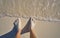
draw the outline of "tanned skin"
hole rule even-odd
[[[19,29],[16,35],[16,38],[21,38],[21,30]]]
[[[36,38],[34,31],[35,30],[31,30],[30,33],[30,38]],[[21,30],[19,30],[16,35],[16,38],[21,38]]]
[[[34,29],[30,28],[30,38],[36,38],[35,34],[34,31],[35,33]],[[21,30],[22,29],[18,28],[18,31],[16,35],[16,38],[21,38]]]
[[[33,29],[31,29],[30,34],[30,38],[36,38],[36,36]]]

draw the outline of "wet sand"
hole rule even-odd
[[[29,17],[32,17],[35,21],[36,22],[36,25],[34,29],[37,37],[37,38],[59,38],[60,37],[60,7],[59,4],[60,4],[60,0],[0,0],[0,30],[2,30],[0,31],[0,34],[3,32],[5,33],[4,31],[6,30],[3,30],[3,29],[6,29],[8,31],[9,28],[11,30],[13,28],[13,22],[17,17],[20,17],[22,19],[22,22],[23,24],[22,24],[22,29],[29,19]],[[29,37],[29,33],[25,34],[22,35],[22,38],[28,38]],[[8,26],[8,29],[6,28]],[[11,18],[13,18],[11,19]],[[8,21],[9,21],[9,22]],[[9,25],[9,26],[8,25]],[[4,26],[4,27],[3,27]],[[11,28],[11,29],[10,28]]]
[[[36,33],[37,38],[59,38],[60,36],[59,37],[60,33],[60,22],[54,22],[42,21],[35,21],[36,24],[34,29],[35,31],[35,35]],[[2,17],[4,18],[0,18],[0,26],[1,24],[0,28],[1,32],[0,30],[0,34],[9,32],[10,31],[11,31],[14,26],[13,23],[16,18],[12,17]],[[21,18],[22,20],[22,28],[26,25],[29,19],[25,19]],[[28,32],[29,33],[22,34],[21,38],[22,36],[22,38],[26,38],[30,37],[30,33]]]

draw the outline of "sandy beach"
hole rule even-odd
[[[11,31],[14,26],[13,23],[17,18],[21,18],[22,22],[22,28],[25,26],[31,16],[35,21],[36,25],[34,29],[36,34],[37,38],[60,38],[60,0],[0,0],[0,36],[3,32],[3,34],[6,33],[8,33],[6,31],[10,32],[8,31]],[[22,37],[23,38],[30,38],[30,33],[25,33],[27,34],[23,34]],[[8,27],[7,28],[7,26],[8,26]],[[8,29],[9,29],[10,30],[8,30]]]

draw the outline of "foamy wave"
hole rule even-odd
[[[48,17],[49,18],[45,17],[40,17],[42,16],[38,17],[33,16],[27,17],[29,16],[22,16],[20,17],[15,15],[15,16],[14,15],[4,14],[1,13],[0,16],[0,18],[5,16],[10,17],[15,17],[21,18],[28,19],[31,17],[34,18],[35,20],[42,21],[54,22],[60,22],[60,19]]]

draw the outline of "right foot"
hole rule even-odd
[[[32,28],[33,30],[35,25],[35,24],[33,19],[31,17],[24,28],[23,27],[22,34],[25,33],[30,32]]]

